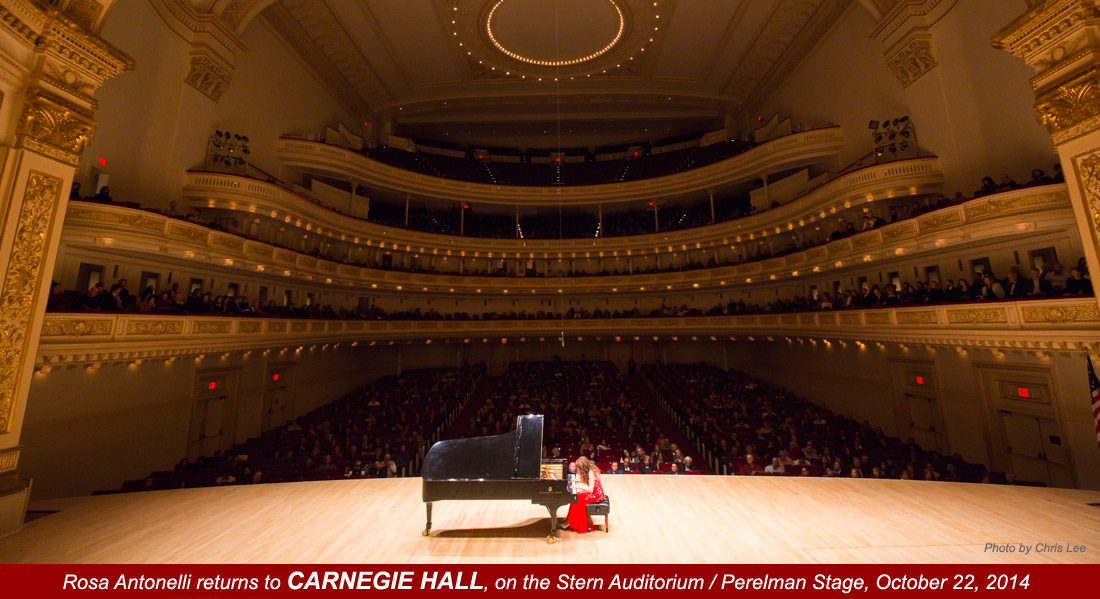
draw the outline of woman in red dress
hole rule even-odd
[[[566,520],[572,530],[578,533],[590,532],[590,521],[586,511],[586,506],[591,503],[602,501],[604,497],[604,493],[600,479],[600,473],[595,463],[583,456],[576,460],[577,471],[573,483],[578,502],[570,505]]]

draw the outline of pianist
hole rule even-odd
[[[600,479],[600,473],[594,462],[583,456],[576,460],[576,476],[573,486],[577,499],[576,503],[570,504],[567,519],[570,528],[578,533],[590,532],[590,523],[587,513],[586,506],[590,503],[602,501],[604,497],[604,493]]]

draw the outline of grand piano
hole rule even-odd
[[[422,469],[423,485],[423,500],[426,505],[427,524],[422,534],[426,537],[431,533],[432,502],[446,500],[528,500],[548,508],[551,517],[550,530],[547,542],[554,543],[557,538],[557,512],[560,507],[576,502],[576,497],[568,487],[568,481],[564,480],[565,460],[542,460],[543,415],[522,415],[517,417],[516,430],[505,434],[483,437],[440,441],[431,447],[425,457]]]

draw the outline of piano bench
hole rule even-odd
[[[591,523],[591,516],[603,516],[604,520],[604,527],[605,533],[609,533],[609,522],[610,504],[609,497],[605,495],[604,499],[599,502],[589,503],[586,507],[586,512]]]

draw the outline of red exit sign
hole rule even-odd
[[[1024,387],[1018,387],[1017,389],[1018,395],[1019,397],[1024,398],[1029,398],[1029,389]]]
[[[925,384],[924,383],[924,377],[922,376],[916,376],[915,379],[916,384],[921,385]]]

